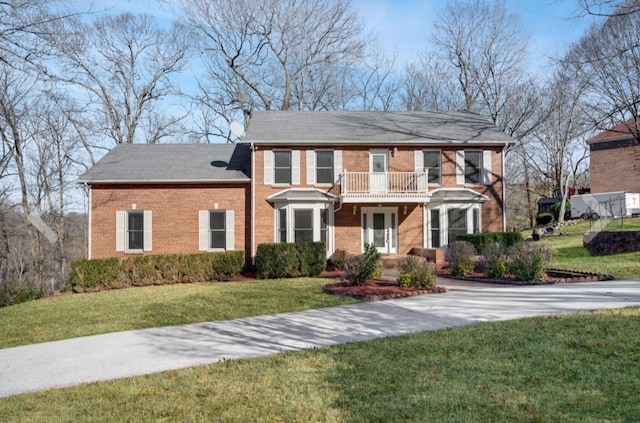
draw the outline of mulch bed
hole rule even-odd
[[[465,276],[452,276],[449,268],[442,268],[437,271],[438,276],[452,279],[476,282],[501,284],[516,285],[544,285],[569,283],[590,282],[613,280],[614,278],[610,275],[596,273],[576,271],[570,271],[562,269],[546,269],[547,274],[545,278],[532,281],[518,281],[514,275],[507,274],[502,278],[488,278],[477,267],[472,274]]]
[[[408,297],[418,295],[431,294],[447,292],[446,288],[437,286],[417,289],[418,288],[401,288],[395,280],[374,279],[368,281],[362,285],[358,286],[351,285],[349,281],[343,281],[325,285],[322,290],[330,294],[349,297],[364,301],[378,301],[396,298]]]

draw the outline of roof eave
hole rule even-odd
[[[506,144],[511,145],[515,144],[517,140],[491,141],[470,141],[448,140],[437,141],[431,140],[417,139],[419,140],[385,141],[373,141],[369,140],[365,141],[329,140],[314,140],[302,141],[280,140],[249,140],[243,141],[249,144],[257,145],[308,146],[329,145],[352,146],[385,145],[393,144],[394,145],[425,146],[462,145],[478,145],[502,147]]]
[[[197,184],[220,183],[249,183],[252,181],[248,178],[243,179],[213,179],[207,180],[203,179],[183,180],[117,180],[86,180],[80,179],[76,180],[76,183],[81,184],[93,185],[136,184]]]

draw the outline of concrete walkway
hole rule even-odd
[[[146,374],[234,359],[253,357],[423,331],[428,331],[483,322],[568,312],[640,305],[640,280],[519,287],[485,287],[481,289],[451,286],[448,293],[266,316],[114,333],[25,346],[0,350],[0,398],[27,392]]]

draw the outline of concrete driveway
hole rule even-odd
[[[552,314],[640,305],[640,280],[518,287],[509,286],[475,289],[449,282],[449,293],[343,306],[266,316],[113,333],[31,345],[0,350],[0,397],[85,383],[115,379],[231,360],[327,346],[343,343],[486,322]]]

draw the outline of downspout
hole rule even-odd
[[[91,260],[92,256],[92,229],[91,231],[92,225],[92,191],[90,186],[86,182],[82,183],[87,191],[87,252],[87,259]]]
[[[255,197],[255,156],[256,147],[252,141],[251,146],[251,199],[251,260],[252,266],[255,266],[255,257],[256,255],[255,242],[256,224],[255,207],[256,200]]]
[[[506,155],[505,151],[509,143],[505,143],[502,150],[502,158],[501,162],[502,166],[501,173],[502,171],[502,197],[503,211],[502,215],[503,225],[503,232],[507,232],[506,213],[506,192],[505,163],[505,159]]]

